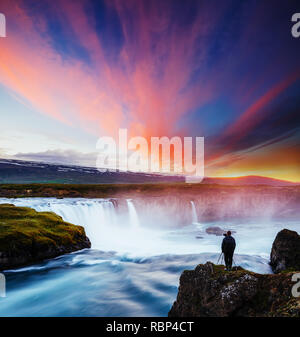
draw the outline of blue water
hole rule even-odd
[[[164,226],[166,217],[161,209],[161,223],[149,223],[149,216],[143,215],[142,211],[135,207],[134,200],[128,209],[128,214],[119,213],[108,200],[96,200],[68,199],[58,200],[42,198],[35,199],[17,199],[9,200],[11,203],[33,207],[39,211],[54,211],[68,221],[78,225],[83,225],[92,243],[92,248],[69,254],[35,265],[17,269],[5,271],[7,289],[5,298],[0,298],[0,316],[166,316],[177,296],[180,275],[184,269],[194,269],[197,265],[208,261],[217,262],[219,255],[222,237],[206,234],[206,228],[210,226],[218,226],[236,231],[234,235],[237,241],[237,247],[234,259],[235,264],[259,273],[271,273],[268,263],[272,243],[277,232],[283,228],[300,230],[299,222],[287,222],[283,224],[274,220],[252,221],[237,221],[218,223],[196,223],[195,218],[191,213],[191,223],[176,227]],[[1,199],[0,203],[8,202],[8,199]]]
[[[125,256],[119,256],[115,253],[89,249],[72,254],[68,254],[46,262],[29,267],[21,268],[14,271],[6,271],[7,291],[5,298],[0,299],[0,316],[166,316],[176,298],[179,278],[182,271],[186,269],[193,269],[199,263],[203,263],[208,260],[215,262],[219,254],[180,255],[166,255],[147,258],[129,258]],[[250,266],[260,272],[269,272],[267,262],[258,257],[236,256],[236,263],[242,262],[245,267]]]

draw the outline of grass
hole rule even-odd
[[[231,192],[238,192],[244,190],[248,191],[251,190],[258,192],[269,189],[273,191],[275,187],[267,186],[237,186],[210,184],[188,184],[179,182],[177,183],[144,183],[134,184],[130,183],[126,184],[61,184],[53,183],[41,184],[37,183],[31,184],[0,184],[0,197],[83,197],[87,197],[91,198],[98,197],[113,197],[114,195],[125,194],[154,194],[158,195],[162,193],[173,194],[176,192],[182,193],[195,194],[212,191],[211,192],[217,191],[222,193]],[[300,192],[300,188],[293,187],[287,191],[291,190]]]
[[[2,204],[0,207],[0,252],[7,252],[16,255],[24,250],[33,251],[35,246],[41,249],[51,246],[71,245],[76,243],[78,238],[86,236],[83,227],[73,225],[63,221],[62,217],[50,212],[38,212],[30,208],[24,207],[19,207],[9,204]]]

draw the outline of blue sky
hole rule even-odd
[[[7,38],[0,38],[0,156],[88,165],[95,165],[97,138],[104,135],[116,135],[120,127],[127,127],[131,136],[205,136],[206,154],[207,174],[214,176],[231,176],[257,174],[299,181],[299,140],[300,40],[291,36],[292,14],[300,11],[299,1],[243,1],[235,0],[219,1],[139,0],[76,1],[60,0],[56,1],[2,0],[0,6],[0,12],[5,14],[7,21]]]

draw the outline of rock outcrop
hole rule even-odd
[[[223,229],[219,227],[215,226],[214,227],[210,227],[206,229],[206,233],[209,234],[215,235],[218,236],[222,236],[226,231]]]
[[[45,259],[53,258],[63,254],[91,247],[91,243],[85,234],[84,228],[80,226],[76,226],[63,221],[61,217],[51,212],[37,212],[31,208],[23,207],[19,207],[9,204],[2,204],[0,207],[0,270],[9,269],[35,263]]]
[[[218,236],[222,236],[229,230],[226,230],[216,226],[211,226],[213,227],[209,227],[206,229],[206,233],[209,234]],[[232,234],[236,233],[235,231],[231,230]]]
[[[300,298],[296,298],[292,297],[291,290],[294,284],[291,279],[293,273],[271,274],[257,274],[237,267],[235,271],[227,272],[224,271],[224,266],[217,266],[208,261],[206,264],[197,266],[195,270],[191,271],[184,271],[180,278],[180,285],[177,299],[174,303],[169,313],[169,317],[215,317],[238,316],[276,316],[300,317]]]
[[[297,232],[285,229],[278,233],[273,244],[270,257],[270,264],[274,272],[277,273],[285,270],[294,271],[300,270],[300,235],[297,234]]]

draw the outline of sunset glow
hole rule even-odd
[[[300,94],[300,41],[292,37],[290,21],[292,13],[283,5],[270,13],[264,9],[265,3],[254,1],[240,2],[190,1],[188,6],[177,0],[149,1],[126,0],[88,1],[41,1],[1,0],[0,12],[5,14],[7,22],[7,37],[0,40],[0,157],[34,160],[65,160],[71,164],[96,165],[96,141],[101,136],[116,136],[120,128],[127,128],[130,137],[141,136],[146,137],[205,137],[205,172],[207,176],[225,177],[258,175],[300,182],[300,116],[299,112]]]

